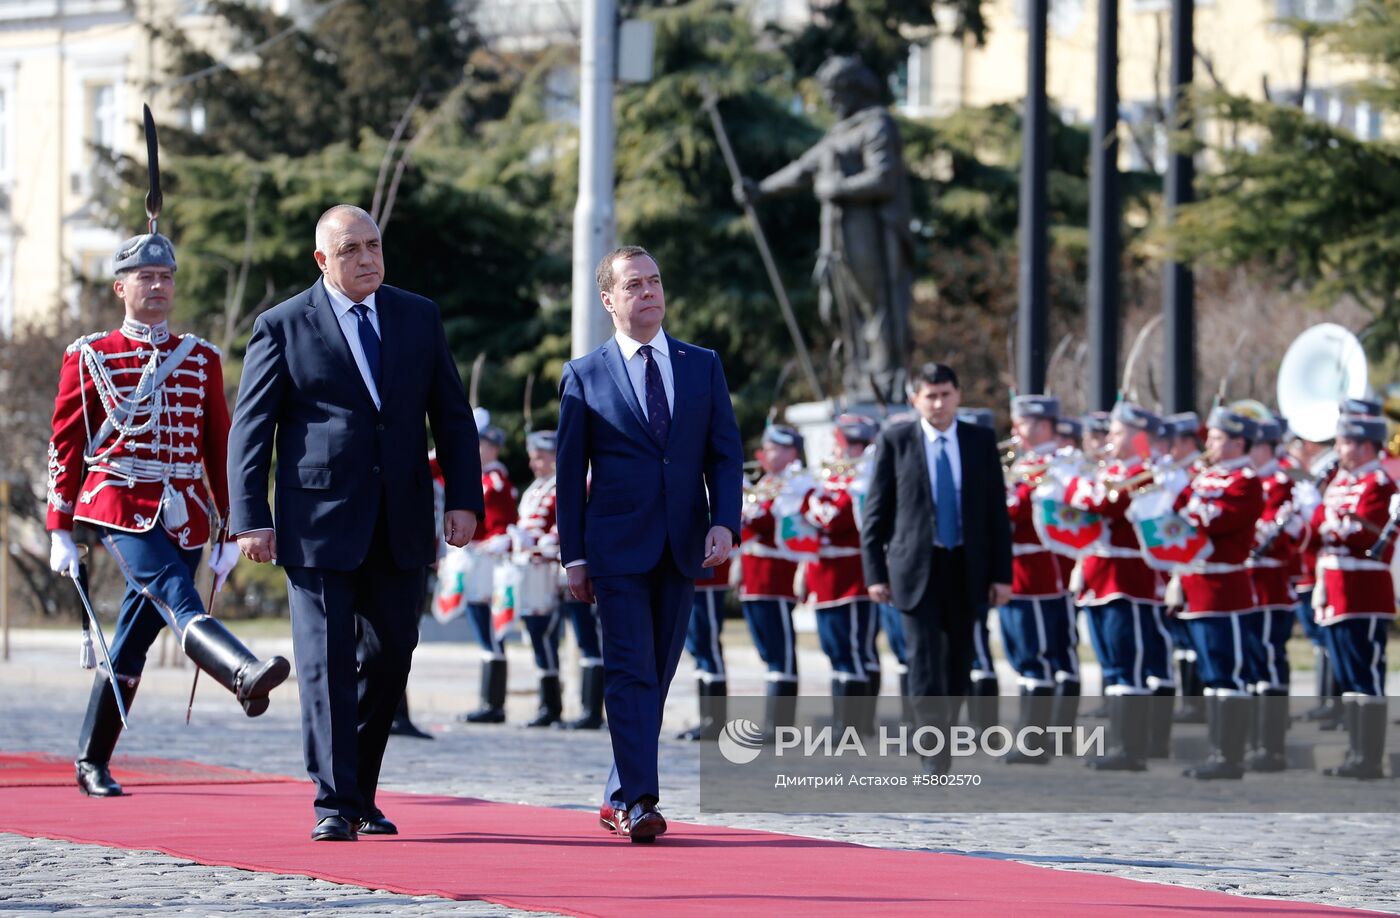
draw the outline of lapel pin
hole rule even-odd
[[[677,351],[677,355],[680,356],[685,356],[686,351],[678,349]]]

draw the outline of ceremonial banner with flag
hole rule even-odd
[[[1211,554],[1213,547],[1207,535],[1175,513],[1168,513],[1132,522],[1141,544],[1144,559],[1149,566],[1157,570],[1170,571],[1207,560]]]

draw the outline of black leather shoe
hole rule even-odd
[[[354,841],[358,838],[355,829],[348,820],[340,816],[328,816],[319,820],[311,835],[312,841]]]
[[[76,765],[76,777],[78,786],[84,795],[92,797],[109,797],[122,796],[124,793],[121,785],[112,778],[107,763],[101,763],[78,761]]]
[[[629,825],[628,835],[633,843],[652,843],[659,836],[666,832],[667,826],[664,818],[653,802],[638,802],[631,807],[627,814]]]
[[[383,813],[376,809],[371,815],[360,820],[357,828],[358,834],[369,835],[398,835],[397,826],[385,817]]]
[[[619,807],[614,807],[608,804],[604,804],[600,806],[599,821],[601,827],[610,834],[621,835],[625,836],[630,834],[630,823],[626,809]]]
[[[505,710],[498,708],[484,707],[472,712],[458,715],[457,720],[462,723],[480,723],[495,724],[504,723],[506,719]]]

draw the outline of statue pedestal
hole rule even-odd
[[[882,423],[887,411],[874,403],[850,402],[838,409],[839,402],[828,400],[819,402],[796,403],[788,407],[784,413],[784,419],[801,433],[804,439],[806,452],[804,458],[809,469],[817,470],[834,454],[834,420],[840,414],[860,414],[876,419]]]

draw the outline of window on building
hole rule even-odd
[[[1354,6],[1354,0],[1275,0],[1275,14],[1277,19],[1298,19],[1326,23],[1339,21],[1350,14]]]
[[[116,145],[118,122],[118,113],[116,107],[116,86],[112,83],[91,84],[88,89],[88,123],[85,139],[92,146],[104,149],[114,149]]]
[[[1120,119],[1129,132],[1126,146],[1128,154],[1128,169],[1132,171],[1164,173],[1167,167],[1170,150],[1169,137],[1163,114],[1154,100],[1126,102],[1120,108]]]
[[[11,99],[6,89],[0,89],[0,180],[7,180],[12,173],[11,133],[9,129],[9,120]]]

